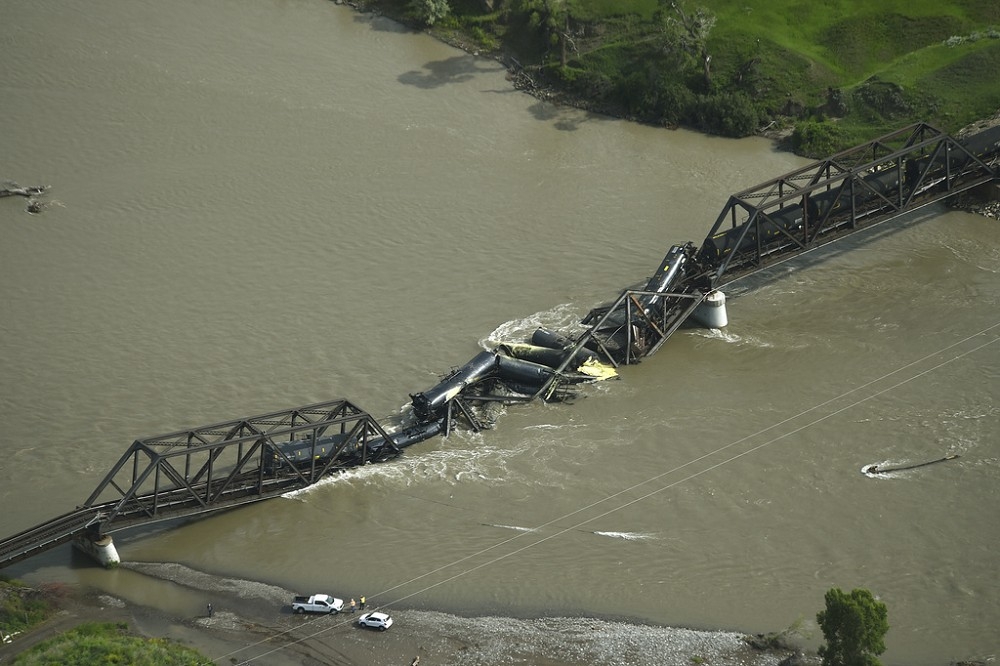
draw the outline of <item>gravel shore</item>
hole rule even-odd
[[[396,623],[388,632],[378,632],[357,627],[355,614],[308,616],[292,615],[288,602],[292,593],[278,587],[252,581],[216,577],[178,565],[129,565],[130,570],[210,595],[214,610],[211,616],[177,617],[161,609],[132,604],[104,592],[76,590],[59,600],[60,611],[44,625],[0,647],[0,663],[51,636],[88,621],[126,622],[137,635],[167,638],[196,649],[219,664],[255,664],[273,666],[352,665],[393,666],[493,666],[503,664],[547,666],[624,665],[689,666],[696,663],[717,666],[777,666],[794,654],[788,651],[755,649],[739,633],[650,626],[612,620],[578,617],[524,619],[505,617],[465,617],[425,610],[389,609]]]

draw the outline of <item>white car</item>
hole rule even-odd
[[[358,621],[359,626],[375,628],[381,631],[384,631],[393,625],[393,620],[388,614],[380,612],[370,612],[361,616]]]

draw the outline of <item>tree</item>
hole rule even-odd
[[[658,14],[663,30],[664,51],[684,54],[700,62],[707,91],[711,86],[711,61],[712,57],[708,51],[707,40],[716,23],[716,17],[703,7],[698,7],[693,11],[686,11],[682,5],[673,0],[659,0],[662,8]]]
[[[432,26],[437,21],[446,17],[450,12],[450,8],[448,0],[410,0],[409,9],[412,14],[427,25]]]
[[[509,9],[526,17],[527,25],[530,29],[538,31],[545,43],[544,50],[548,51],[553,45],[558,45],[560,50],[560,65],[565,68],[568,61],[568,48],[576,50],[570,31],[570,24],[573,9],[570,5],[570,0],[520,0],[509,4]]]
[[[874,599],[871,592],[865,589],[853,589],[849,595],[838,588],[831,588],[825,595],[826,609],[817,613],[817,620],[826,640],[826,645],[820,647],[819,652],[823,666],[882,666],[876,657],[885,651],[884,637],[889,628],[886,605]]]

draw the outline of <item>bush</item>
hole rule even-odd
[[[599,103],[604,101],[615,93],[615,86],[610,77],[601,72],[594,70],[584,70],[571,67],[562,67],[552,70],[568,89],[572,93]]]
[[[890,119],[904,117],[912,111],[912,107],[903,88],[897,84],[881,81],[873,77],[854,90],[853,98],[860,110],[866,110],[869,118],[878,119]]]
[[[863,589],[854,589],[849,595],[838,588],[831,588],[825,595],[826,609],[817,614],[817,620],[827,642],[819,651],[823,666],[882,666],[877,657],[885,651],[884,637],[889,628],[886,605],[875,600],[870,591]]]
[[[695,103],[697,98],[691,90],[681,83],[673,82],[663,79],[660,84],[655,90],[656,94],[656,112],[661,123],[668,126],[680,124],[690,115],[692,107]]]
[[[498,49],[500,45],[499,40],[486,32],[478,26],[472,26],[469,30],[469,34],[480,48],[484,50],[491,51]]]
[[[792,134],[792,147],[797,154],[818,159],[824,158],[840,151],[845,141],[837,126],[829,122],[806,121],[798,124]]]
[[[739,92],[698,96],[694,104],[690,120],[698,128],[731,137],[745,137],[755,134],[760,126],[763,114],[756,104],[744,93]]]
[[[615,93],[626,113],[634,117],[648,117],[652,112],[653,103],[650,98],[652,97],[647,74],[643,72],[632,72],[617,84]]]

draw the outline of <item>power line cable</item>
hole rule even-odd
[[[382,607],[403,601],[491,565],[519,554],[530,548],[582,527],[588,523],[612,514],[748,455],[824,421],[872,399],[902,386],[997,342],[1000,337],[994,337],[973,348],[959,353],[928,368],[849,404],[719,462],[567,527],[561,527],[556,531],[509,552],[458,572],[444,579],[397,598]],[[1000,326],[999,322],[965,338],[843,393],[751,434],[580,508],[552,519],[528,531],[520,533],[386,589],[373,596],[381,596],[484,554],[529,535],[535,535],[538,531],[642,487],[779,427],[885,380],[903,371],[949,351],[977,337],[987,334]],[[289,646],[315,637],[345,623],[338,623],[240,662],[246,665]],[[260,645],[292,631],[288,630],[214,659],[218,661]]]

